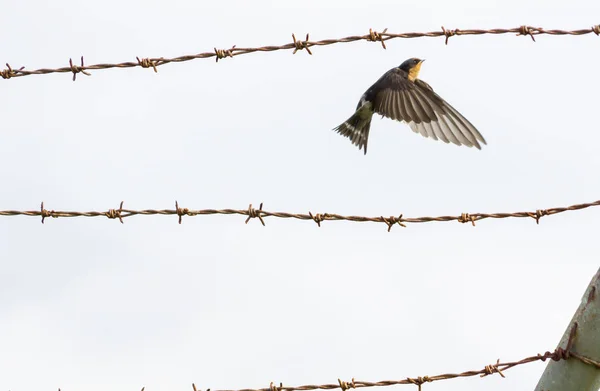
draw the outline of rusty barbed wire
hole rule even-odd
[[[280,382],[278,387],[274,382],[270,383],[269,387],[254,389],[249,388],[234,390],[212,390],[215,391],[303,391],[340,389],[344,391],[351,389],[371,387],[381,387],[399,385],[416,385],[419,391],[421,391],[423,384],[436,381],[467,377],[473,377],[478,375],[482,378],[497,373],[504,378],[505,376],[504,372],[517,366],[539,361],[545,362],[548,358],[556,361],[572,359],[576,359],[588,365],[600,368],[600,363],[594,360],[562,348],[558,348],[551,352],[547,351],[543,354],[539,354],[525,358],[519,361],[501,363],[499,358],[495,364],[487,365],[482,369],[467,371],[460,373],[448,373],[432,376],[422,376],[414,378],[409,377],[399,380],[387,380],[375,382],[359,381],[352,378],[351,381],[344,381],[340,379],[336,383],[317,385],[285,386]],[[194,391],[201,391],[193,382],[192,387]]]
[[[591,207],[600,206],[600,200],[592,202],[572,205],[564,207],[557,207],[527,212],[477,213],[463,213],[459,215],[452,215],[417,217],[403,217],[402,214],[388,217],[380,216],[369,217],[352,215],[346,216],[338,214],[324,213],[313,214],[310,210],[307,214],[300,213],[278,212],[271,212],[263,209],[263,202],[257,210],[251,203],[247,209],[209,209],[195,210],[180,207],[176,200],[174,209],[153,209],[135,210],[122,208],[125,202],[121,201],[118,209],[110,209],[106,211],[90,211],[86,212],[47,210],[42,202],[39,210],[24,211],[10,210],[0,210],[0,216],[27,216],[40,217],[43,224],[46,218],[73,217],[106,217],[110,219],[118,219],[122,224],[124,218],[139,215],[177,215],[179,224],[181,224],[183,216],[224,215],[240,215],[247,216],[245,223],[247,224],[251,219],[256,218],[265,226],[265,217],[288,218],[302,220],[312,220],[320,227],[323,221],[333,221],[373,222],[386,224],[389,232],[393,226],[397,224],[403,227],[408,223],[420,223],[458,221],[460,223],[471,223],[474,227],[476,221],[487,219],[522,218],[533,218],[538,225],[540,218],[565,212],[586,209]]]
[[[136,56],[136,62],[131,61],[118,63],[104,63],[85,66],[81,55],[81,66],[73,65],[73,60],[69,58],[69,66],[54,68],[42,68],[34,70],[25,70],[25,66],[14,70],[7,62],[6,69],[0,71],[0,77],[7,79],[31,75],[41,75],[55,73],[72,73],[74,82],[78,72],[89,76],[89,70],[101,70],[115,68],[151,68],[157,73],[157,67],[167,64],[182,62],[205,58],[214,58],[217,62],[221,59],[258,52],[270,52],[282,50],[293,50],[293,54],[300,50],[306,49],[308,53],[312,55],[311,47],[318,46],[326,46],[334,44],[361,41],[380,42],[383,48],[387,48],[385,42],[392,39],[401,38],[444,37],[446,46],[450,37],[472,35],[486,35],[515,34],[519,36],[529,36],[535,43],[535,35],[563,35],[578,36],[592,34],[600,35],[600,24],[586,29],[569,30],[553,29],[523,25],[516,28],[478,29],[446,29],[443,25],[440,31],[422,32],[390,33],[387,28],[380,32],[369,29],[369,34],[351,36],[335,39],[325,39],[317,41],[310,41],[308,33],[305,40],[297,40],[294,33],[292,36],[293,42],[278,46],[274,45],[250,48],[239,48],[234,45],[229,49],[219,49],[215,47],[213,51],[187,55],[171,58],[160,57],[150,58],[141,58]]]

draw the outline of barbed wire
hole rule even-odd
[[[416,385],[419,391],[421,391],[423,384],[436,381],[465,377],[471,377],[479,375],[482,378],[497,373],[503,378],[505,378],[504,372],[517,366],[539,361],[545,362],[548,358],[555,361],[566,360],[573,358],[582,362],[600,369],[600,363],[592,359],[571,351],[567,349],[558,348],[552,352],[546,351],[543,355],[541,354],[525,358],[519,361],[502,363],[497,359],[496,364],[486,365],[483,369],[467,371],[460,373],[449,373],[432,376],[422,376],[415,378],[407,378],[400,380],[387,380],[375,382],[358,381],[353,378],[349,382],[338,379],[337,383],[317,385],[285,386],[281,383],[277,386],[274,382],[270,383],[269,387],[254,389],[249,388],[234,390],[213,390],[216,391],[303,391],[340,389],[344,391],[351,389],[371,387],[381,387],[399,385]],[[196,387],[195,383],[192,383],[193,391],[202,391]],[[145,387],[142,387],[141,391],[145,391]],[[210,388],[205,391],[211,391]]]
[[[124,209],[122,200],[118,209],[110,209],[106,211],[90,211],[86,212],[47,210],[42,202],[39,210],[24,211],[10,210],[0,210],[0,216],[27,216],[40,217],[43,224],[46,218],[73,217],[106,217],[110,219],[118,219],[122,224],[124,218],[139,215],[177,215],[181,225],[183,216],[226,215],[242,215],[247,217],[244,223],[248,224],[250,219],[256,218],[265,226],[264,218],[268,217],[287,218],[302,220],[312,220],[320,227],[322,221],[337,221],[368,222],[385,223],[388,227],[388,233],[395,224],[405,227],[407,223],[420,223],[457,221],[461,223],[471,223],[474,227],[476,221],[487,219],[522,218],[533,218],[538,225],[541,217],[554,215],[568,211],[586,209],[591,207],[600,206],[600,200],[592,202],[572,205],[564,207],[557,207],[527,212],[497,213],[464,213],[455,216],[447,215],[431,217],[406,217],[402,215],[386,217],[382,216],[369,217],[365,216],[344,215],[327,213],[313,213],[309,211],[308,214],[281,212],[272,212],[263,210],[263,202],[258,209],[254,208],[251,203],[247,209],[210,209],[194,210],[180,207],[176,200],[174,209],[150,209],[138,210]]]
[[[7,62],[6,69],[0,71],[0,77],[7,79],[31,75],[41,75],[55,73],[72,73],[74,82],[78,73],[90,76],[89,70],[101,70],[115,68],[133,68],[137,67],[152,68],[156,73],[158,67],[166,64],[184,62],[198,59],[215,57],[216,62],[223,58],[258,52],[270,52],[282,50],[293,50],[293,54],[300,50],[305,50],[312,56],[311,46],[326,46],[339,43],[346,43],[360,41],[380,42],[383,48],[386,49],[386,41],[398,38],[445,37],[445,45],[452,36],[516,34],[518,36],[529,36],[535,42],[535,35],[562,35],[579,36],[593,33],[600,36],[600,25],[595,25],[590,28],[573,30],[547,29],[523,25],[517,28],[499,29],[447,29],[442,26],[441,31],[421,32],[393,33],[387,32],[387,28],[380,32],[370,29],[368,34],[351,36],[335,39],[325,39],[317,41],[310,41],[308,33],[305,40],[297,40],[295,34],[291,34],[293,42],[278,46],[266,46],[250,48],[239,48],[234,45],[229,49],[219,49],[215,47],[213,51],[170,58],[161,57],[149,58],[140,58],[136,56],[136,62],[131,61],[118,63],[106,63],[90,65],[85,65],[83,56],[81,56],[80,65],[73,64],[73,59],[69,59],[69,66],[54,68],[44,68],[33,70],[25,70],[25,66],[14,70]]]
[[[517,366],[539,361],[545,362],[548,358],[555,361],[566,360],[574,358],[586,364],[600,369],[600,363],[592,359],[571,351],[572,340],[570,339],[566,349],[558,348],[551,352],[547,351],[543,354],[527,357],[519,361],[501,363],[499,358],[495,364],[487,365],[482,369],[466,371],[461,373],[448,373],[432,376],[421,376],[414,378],[407,378],[399,380],[387,380],[374,382],[358,381],[353,378],[351,381],[344,381],[339,378],[337,383],[317,385],[285,386],[281,383],[277,386],[274,382],[270,383],[269,387],[256,389],[220,390],[213,391],[303,391],[340,389],[344,391],[351,389],[371,387],[380,387],[411,384],[417,386],[419,391],[421,390],[423,384],[437,381],[458,378],[471,377],[479,375],[481,378],[498,373],[501,377],[505,378],[504,372]],[[194,391],[200,391],[195,384],[191,384]]]

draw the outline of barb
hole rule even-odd
[[[22,216],[41,217],[42,224],[47,217],[55,218],[64,217],[106,217],[110,219],[118,219],[122,224],[124,218],[139,215],[176,215],[180,225],[184,216],[223,215],[239,215],[246,216],[246,224],[250,219],[257,218],[265,226],[264,217],[288,218],[302,220],[313,220],[320,228],[323,221],[340,221],[384,223],[387,227],[388,233],[395,224],[406,228],[406,223],[423,223],[456,221],[460,223],[471,223],[474,227],[476,221],[487,219],[522,218],[531,218],[538,224],[541,217],[600,206],[600,200],[593,202],[546,209],[539,209],[533,212],[489,213],[463,213],[454,216],[449,215],[430,217],[403,217],[402,213],[397,216],[384,217],[383,215],[373,217],[324,213],[313,213],[309,211],[308,214],[283,212],[271,212],[263,209],[262,202],[258,210],[249,205],[248,209],[209,209],[195,210],[180,207],[176,200],[174,209],[146,209],[142,210],[124,209],[122,200],[118,209],[110,209],[106,211],[90,211],[84,212],[47,210],[42,202],[39,210],[24,211],[10,210],[0,210],[0,216]]]
[[[385,41],[400,38],[444,37],[446,46],[450,37],[472,35],[486,35],[514,34],[518,36],[530,36],[535,43],[535,35],[563,35],[578,36],[590,34],[600,35],[600,25],[595,25],[590,28],[574,30],[546,29],[524,25],[516,28],[502,29],[447,29],[442,26],[440,31],[422,32],[390,33],[385,29],[380,33],[369,28],[369,34],[352,36],[335,39],[325,39],[317,41],[309,41],[309,34],[306,35],[306,40],[300,41],[292,34],[293,42],[278,46],[266,46],[250,48],[238,48],[234,45],[229,49],[219,49],[215,47],[213,51],[170,58],[159,57],[155,58],[141,58],[136,56],[136,61],[131,61],[111,64],[107,63],[84,66],[82,57],[81,66],[73,65],[71,59],[68,67],[52,68],[44,68],[33,70],[27,70],[23,67],[16,69],[11,68],[8,64],[6,70],[0,70],[0,77],[7,79],[31,75],[41,75],[55,73],[73,73],[73,81],[78,72],[89,76],[88,70],[101,70],[115,68],[151,68],[157,73],[157,67],[167,64],[190,61],[197,59],[216,57],[216,61],[223,58],[258,52],[271,52],[281,50],[293,50],[293,54],[304,49],[312,55],[311,47],[318,46],[326,46],[334,44],[361,41],[380,42],[383,48],[386,49]]]
[[[359,381],[353,378],[349,382],[338,379],[337,383],[317,385],[285,386],[280,382],[278,387],[274,382],[270,383],[269,387],[254,389],[226,390],[213,390],[216,391],[303,391],[340,389],[344,391],[351,389],[371,387],[382,387],[398,385],[417,385],[419,390],[424,383],[457,378],[478,376],[481,378],[497,373],[504,378],[507,376],[502,373],[517,366],[539,361],[545,362],[548,358],[556,361],[572,359],[577,359],[588,365],[600,368],[600,364],[596,361],[558,347],[555,351],[551,352],[548,351],[543,354],[539,354],[525,358],[519,361],[501,363],[497,359],[496,364],[486,365],[483,369],[467,371],[460,373],[449,373],[432,376],[422,376],[415,378],[407,378],[400,380],[387,380],[375,382]],[[194,391],[199,391],[195,384],[191,384]]]

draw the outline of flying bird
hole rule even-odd
[[[410,58],[397,67],[390,69],[362,95],[356,109],[355,113],[343,123],[333,130],[350,139],[360,150],[364,148],[364,152],[366,156],[368,139],[372,116],[376,113],[394,120],[406,122],[415,133],[419,133],[423,136],[456,144],[481,149],[480,143],[486,144],[485,140],[478,130],[462,115],[453,107],[438,95],[429,84],[418,78],[420,69],[424,60],[416,58]]]

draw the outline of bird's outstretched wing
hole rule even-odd
[[[425,137],[430,137],[436,140],[439,139],[447,143],[451,142],[457,145],[464,145],[481,149],[480,142],[486,144],[485,140],[478,130],[462,115],[453,107],[443,99],[425,82],[419,79],[412,81],[408,80],[407,73],[399,68],[393,68],[385,74],[373,85],[372,89],[378,91],[373,102],[373,110],[377,113],[392,119],[406,122],[414,132],[419,133]]]

